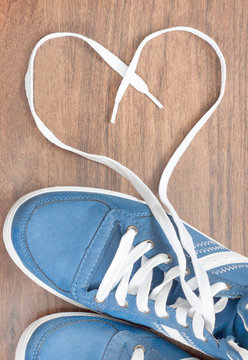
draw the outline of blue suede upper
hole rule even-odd
[[[171,255],[173,260],[170,264],[160,266],[154,273],[153,284],[161,283],[163,276],[163,272],[177,265],[177,259],[171,247],[159,225],[145,204],[137,201],[115,196],[97,193],[70,191],[46,193],[32,197],[19,207],[15,215],[12,226],[12,241],[18,255],[25,266],[37,277],[56,291],[94,310],[150,327],[167,335],[166,331],[163,326],[177,329],[188,344],[219,359],[226,359],[226,346],[233,359],[240,359],[239,355],[222,339],[221,346],[212,335],[205,331],[206,342],[196,339],[192,330],[191,319],[187,320],[189,327],[185,328],[176,321],[174,308],[167,308],[170,315],[169,319],[158,318],[154,311],[153,303],[150,299],[150,313],[146,315],[138,311],[135,296],[127,295],[128,308],[122,308],[117,304],[113,290],[103,304],[96,303],[94,297],[101,281],[117,250],[121,237],[125,232],[128,226],[135,225],[139,231],[134,242],[134,246],[147,239],[153,240],[155,247],[145,254],[148,258],[160,253],[166,253]],[[224,281],[232,286],[230,290],[220,294],[229,297],[237,297],[248,293],[248,263],[216,268],[208,272],[210,282]],[[248,347],[247,340],[247,334],[244,324],[237,312],[237,307],[245,307],[245,303],[239,303],[239,299],[230,300],[224,313],[217,314],[216,332],[215,336],[221,339],[229,335],[240,336],[242,345]],[[218,252],[227,251],[227,249],[186,224],[186,226],[193,238],[198,257]],[[178,297],[183,295],[179,281],[175,281],[169,299],[169,304],[174,303]],[[192,263],[188,260],[188,267],[192,270]],[[187,278],[194,276],[192,271]],[[246,311],[244,317],[247,322]]]
[[[130,325],[117,322],[113,320],[102,318],[96,315],[86,316],[79,314],[75,317],[65,313],[63,316],[45,322],[36,329],[29,341],[26,349],[25,360],[118,360],[131,360],[135,346],[140,345],[144,346],[145,350],[145,360],[174,360],[185,359],[191,356],[180,349],[163,339],[152,333]]]

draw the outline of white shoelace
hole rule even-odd
[[[141,345],[137,345],[134,350],[133,353],[131,360],[144,360],[144,358],[145,348]]]
[[[161,264],[167,264],[171,262],[171,257],[166,254],[159,254],[149,259],[143,255],[153,248],[153,243],[149,240],[144,241],[133,247],[134,239],[137,233],[134,227],[130,227],[122,237],[119,246],[113,259],[98,289],[95,300],[100,303],[104,302],[112,290],[116,287],[115,294],[115,298],[118,304],[122,307],[127,307],[128,304],[126,300],[127,294],[136,296],[136,304],[139,311],[145,313],[149,313],[150,311],[148,303],[149,299],[154,301],[154,309],[157,316],[163,318],[168,318],[170,314],[166,311],[167,305],[167,301],[174,279],[178,278],[180,273],[178,265],[170,268],[168,272],[164,274],[164,278],[162,283],[158,285],[150,292],[153,275],[153,269]],[[187,315],[193,319],[192,325],[194,333],[197,338],[205,341],[204,333],[204,323],[203,319],[195,309],[191,307],[187,300],[180,298],[171,307],[176,309],[176,320],[182,326],[187,327]],[[211,290],[212,296],[227,288],[225,283],[219,282],[211,285]],[[228,299],[223,297],[215,305],[215,313],[221,312],[226,306]],[[141,266],[130,279],[133,269],[134,264],[141,259]],[[197,284],[194,277],[189,282],[192,290],[196,290]]]
[[[224,93],[226,74],[225,60],[217,44],[209,37],[205,34],[195,29],[187,27],[175,27],[156,32],[146,37],[141,43],[137,49],[131,62],[128,67],[119,59],[99,44],[92,40],[78,34],[66,33],[61,33],[51,34],[40,40],[36,45],[32,52],[30,59],[25,81],[26,93],[31,112],[38,128],[49,141],[62,148],[86,158],[105,165],[111,168],[130,181],[130,182],[143,198],[151,210],[164,232],[178,259],[178,271],[182,288],[190,308],[195,313],[195,317],[205,326],[208,331],[213,332],[215,324],[215,309],[212,291],[207,274],[198,260],[194,247],[193,240],[167,197],[167,188],[170,177],[177,163],[195,136],[201,128],[207,121],[220,103]],[[34,105],[34,84],[33,77],[35,56],[38,49],[45,41],[53,38],[71,36],[77,37],[85,41],[97,51],[110,66],[124,77],[117,92],[114,109],[111,120],[114,123],[119,103],[121,100],[129,84],[150,97],[158,106],[162,106],[149,92],[146,84],[135,73],[140,55],[145,45],[154,38],[171,31],[185,31],[194,34],[207,42],[215,51],[220,61],[221,67],[221,87],[219,97],[215,103],[191,130],[177,149],[168,163],[162,174],[159,186],[159,194],[161,201],[169,210],[178,229],[180,237],[179,238],[166,212],[160,202],[152,192],[136,174],[115,160],[105,156],[90,154],[79,150],[67,145],[62,142],[49,130],[36,113]],[[197,296],[189,283],[185,280],[186,266],[186,259],[184,250],[186,250],[191,259],[194,270],[196,286],[200,292]]]

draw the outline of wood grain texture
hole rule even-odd
[[[95,39],[128,64],[141,40],[151,32],[167,27],[179,25],[191,26],[205,32],[216,40],[223,52],[227,63],[227,84],[225,96],[218,110],[190,147],[174,172],[169,189],[170,198],[183,219],[232,249],[248,255],[247,234],[248,167],[247,160],[248,135],[247,122],[247,94],[248,72],[247,64],[248,42],[247,32],[248,2],[243,0],[185,0],[127,1],[109,0],[30,0],[22,1],[0,0],[0,127],[1,151],[0,164],[1,200],[1,226],[10,207],[20,196],[40,188],[59,185],[73,185],[105,188],[136,195],[135,191],[123,178],[106,168],[59,149],[52,145],[39,133],[30,114],[24,91],[24,78],[31,49],[41,37],[51,32],[64,31],[76,32]],[[35,65],[35,102],[40,116],[63,141],[85,151],[111,156],[133,170],[157,193],[159,179],[163,169],[176,147],[195,123],[214,102],[218,94],[220,84],[220,69],[215,54],[204,42],[190,34],[182,33],[172,33],[154,40],[146,46],[141,57],[137,72],[149,85],[151,91],[165,105],[161,111],[143,95],[129,87],[121,103],[115,125],[109,123],[115,95],[121,80],[120,76],[110,69],[89,46],[82,41],[68,38],[52,40],[44,45],[39,51]],[[55,312],[78,309],[51,295],[27,278],[8,257],[2,242],[0,242],[0,342],[0,359],[12,360],[19,336],[28,324],[41,316]]]

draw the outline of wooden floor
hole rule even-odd
[[[0,164],[1,202],[1,226],[10,207],[21,196],[36,189],[58,185],[72,185],[105,188],[135,195],[135,190],[122,178],[110,170],[53,146],[38,132],[30,113],[24,91],[24,78],[30,53],[36,42],[50,32],[67,31],[76,32],[94,39],[110,50],[128,64],[141,40],[151,32],[171,26],[182,25],[195,27],[214,38],[223,52],[227,63],[227,83],[225,97],[217,111],[195,140],[175,170],[169,188],[170,199],[183,219],[232,249],[248,255],[247,235],[248,231],[248,184],[248,153],[247,104],[248,70],[247,60],[248,46],[247,26],[248,16],[248,2],[244,0],[183,0],[130,1],[106,0],[51,1],[47,0],[0,0],[0,127],[1,151]],[[82,41],[68,38],[52,40],[44,45],[38,54],[35,66],[35,102],[40,117],[65,142],[85,151],[111,156],[136,172],[151,188],[156,194],[161,173],[170,156],[189,130],[217,98],[220,85],[220,68],[213,50],[204,42],[189,34],[183,33],[172,33],[153,40],[145,47],[136,72],[147,82],[152,93],[165,105],[161,111],[146,97],[129,86],[120,106],[115,125],[109,123],[115,95],[122,78],[113,71]],[[51,313],[78,309],[51,295],[26,277],[11,260],[1,241],[0,246],[0,359],[12,360],[19,337],[28,324],[40,317]]]

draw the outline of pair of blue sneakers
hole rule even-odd
[[[20,339],[16,353],[16,360],[111,359],[130,360],[191,359],[186,353],[143,327],[147,327],[217,359],[236,360],[248,359],[248,258],[228,249],[181,220],[167,196],[167,188],[170,177],[177,163],[197,133],[216,109],[224,94],[226,71],[224,58],[217,44],[205,34],[189,27],[177,27],[156,32],[145,38],[138,47],[129,66],[93,40],[74,33],[58,33],[49,35],[39,41],[32,52],[26,77],[26,92],[31,112],[39,129],[46,138],[57,146],[109,167],[128,179],[142,197],[142,201],[127,195],[105,190],[76,187],[58,187],[39,190],[24,196],[15,203],[7,216],[4,227],[4,240],[8,253],[21,270],[42,287],[70,303],[119,319],[114,320],[107,316],[82,313],[57,314],[43,318],[30,325]],[[123,78],[117,93],[111,122],[114,123],[119,104],[129,84],[146,95],[160,107],[160,102],[150,93],[146,84],[135,72],[141,52],[147,42],[158,36],[172,31],[187,31],[201,38],[213,47],[220,61],[222,82],[219,97],[216,102],[192,129],[177,149],[163,172],[159,187],[159,200],[143,182],[130,170],[111,158],[82,152],[63,143],[49,130],[37,115],[34,105],[34,84],[33,79],[35,55],[40,46],[49,39],[67,36],[74,36],[87,42]]]

